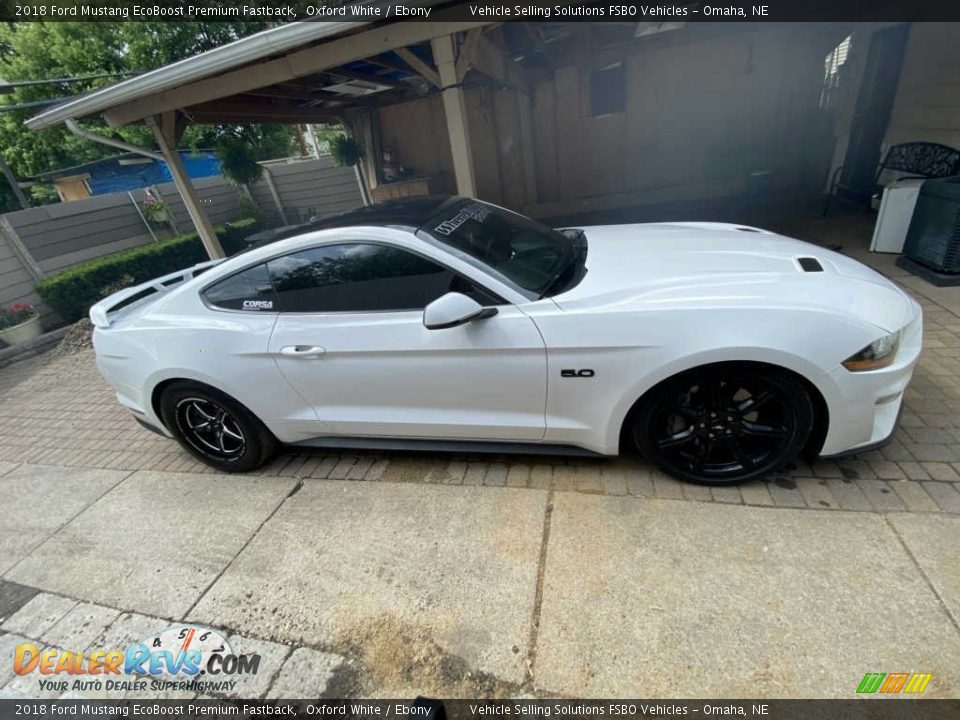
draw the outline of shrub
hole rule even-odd
[[[191,233],[134,248],[85,262],[43,279],[35,287],[40,297],[66,321],[74,322],[86,316],[91,306],[121,287],[143,283],[156,277],[183,269],[207,260],[208,256],[198,236]],[[243,238],[259,229],[254,220],[241,220],[215,229],[228,256],[244,248]]]

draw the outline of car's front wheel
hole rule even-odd
[[[227,472],[247,472],[262,466],[276,451],[277,441],[260,420],[241,404],[227,395],[202,384],[185,381],[174,383],[164,389],[160,402],[160,413],[165,424],[185,449],[204,463]]]
[[[724,485],[744,482],[781,468],[793,460],[804,445],[812,429],[813,411],[809,396],[802,383],[785,372],[758,366],[719,364],[690,371],[666,380],[650,392],[632,420],[633,439],[645,457],[663,470],[681,479],[702,484]]]

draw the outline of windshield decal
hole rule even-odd
[[[467,221],[472,220],[483,223],[489,214],[489,209],[480,205],[473,205],[463,209],[453,217],[440,223],[433,231],[439,235],[448,236]]]

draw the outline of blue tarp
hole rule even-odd
[[[116,192],[124,192],[152,185],[169,182],[173,179],[165,162],[159,161],[151,161],[146,163],[126,165],[119,162],[120,158],[110,158],[71,169],[71,174],[89,173],[91,177],[87,181],[92,196]],[[180,151],[187,174],[194,179],[213,176],[221,174],[220,162],[215,154],[207,152],[192,153],[188,151]]]

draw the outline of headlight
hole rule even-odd
[[[850,357],[842,363],[848,370],[855,372],[874,370],[888,366],[894,361],[900,338],[900,330],[877,340]]]

